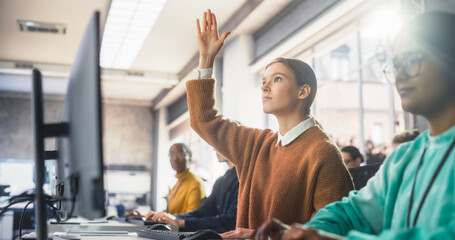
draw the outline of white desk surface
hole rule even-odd
[[[101,239],[106,240],[116,240],[120,239],[133,240],[151,240],[151,239],[139,237],[135,234],[137,233],[130,233],[127,235],[108,236],[80,236],[80,240],[97,240]],[[250,239],[230,239],[231,240],[252,240]],[[228,239],[226,239],[226,240],[230,240]]]
[[[106,240],[116,240],[121,239],[130,240],[137,239],[144,240],[148,238],[137,237],[136,233],[130,233],[127,235],[109,235],[91,236],[80,236],[80,239],[83,240],[101,239]]]
[[[111,235],[105,235],[77,236],[82,240],[101,240],[99,239],[108,240],[117,240],[122,239],[131,240],[135,239],[144,240],[151,240],[147,238],[138,237],[136,233],[136,229],[143,229],[147,227],[145,226],[137,225],[129,223],[121,222],[113,220],[103,221],[99,222],[95,221],[79,221],[75,220],[73,224],[69,223],[61,224],[50,224],[48,221],[48,233],[49,233],[55,236],[61,235],[65,235],[68,230],[95,231],[127,231],[129,234]],[[30,233],[27,237],[31,237],[29,239],[34,239],[34,233]],[[58,239],[63,239],[61,238],[55,238]]]
[[[82,230],[105,231],[123,231],[134,232],[138,230],[146,228],[146,226],[137,225],[129,223],[112,220],[107,220],[109,221],[95,222],[97,221],[74,222],[74,224],[69,223],[59,224],[51,224],[48,222],[48,233],[61,232],[65,232],[69,230]]]

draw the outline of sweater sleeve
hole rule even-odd
[[[219,233],[223,233],[235,229],[237,208],[238,199],[235,197],[230,202],[228,211],[219,215],[212,215],[201,217],[184,217],[185,222],[185,226],[184,231],[196,231],[202,229],[211,229]],[[237,196],[238,192],[238,188],[237,191],[231,196]]]
[[[455,219],[451,220],[448,225],[430,228],[428,227],[416,227],[408,229],[390,230],[392,229],[383,229],[384,221],[390,221],[391,216],[386,216],[385,207],[385,202],[398,197],[396,194],[399,183],[394,185],[393,180],[386,177],[390,174],[396,176],[400,175],[406,164],[399,166],[395,164],[404,161],[401,158],[405,150],[405,143],[400,148],[392,153],[386,160],[379,169],[376,175],[369,180],[366,186],[359,191],[351,191],[348,196],[341,201],[330,204],[318,212],[309,222],[305,224],[305,227],[314,228],[341,235],[346,236],[350,239],[368,239],[372,240],[387,239],[455,239]]]
[[[421,240],[428,239],[455,239],[455,220],[452,220],[449,225],[445,227],[429,228],[418,227],[414,228],[395,231],[391,230],[384,230],[378,235],[369,234],[354,230],[349,232],[348,239],[358,240],[362,239],[369,240],[375,240],[409,239]]]
[[[350,231],[354,229],[365,234],[377,234],[382,231],[384,215],[384,205],[386,193],[386,179],[384,169],[390,161],[387,159],[380,168],[375,176],[369,180],[366,186],[359,191],[351,191],[348,197],[343,198],[342,201],[334,202],[319,210],[317,213],[305,226],[322,230],[340,235],[347,236]]]
[[[194,131],[210,145],[236,165],[237,169],[241,172],[243,165],[247,165],[252,155],[254,155],[253,151],[258,151],[259,149],[255,147],[261,139],[260,135],[265,136],[265,133],[273,133],[269,130],[262,130],[244,127],[235,122],[223,118],[215,108],[214,88],[215,84],[215,79],[201,79],[199,80],[191,80],[186,83],[188,104],[190,117],[190,124]]]
[[[234,191],[221,192],[221,186],[222,182],[219,178],[215,184],[211,195],[206,199],[201,207],[189,213],[183,215],[179,215],[176,217],[185,220],[185,227],[180,229],[183,231],[196,231],[202,229],[211,229],[219,233],[223,233],[235,229],[236,218],[238,198],[238,180],[230,189]],[[229,203],[227,211],[223,211],[218,215],[216,197],[225,199]]]
[[[335,201],[339,201],[344,197],[348,196],[349,192],[354,189],[354,186],[350,175],[342,160],[341,154],[335,146],[327,142],[318,146],[313,154],[314,158],[320,161],[316,178],[316,185],[313,197],[313,205],[315,212],[311,215],[314,216],[318,210]]]
[[[228,212],[224,214],[199,218],[185,218],[185,226],[184,231],[196,231],[202,229],[211,229],[219,233],[223,233],[235,229],[236,218],[237,206],[237,201],[230,203],[230,208]]]

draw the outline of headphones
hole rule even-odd
[[[185,154],[185,158],[187,162],[191,162],[192,154],[191,150],[186,144],[182,143],[177,143],[173,145],[179,145],[181,146],[183,151]]]

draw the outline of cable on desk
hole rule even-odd
[[[15,204],[22,202],[30,201],[30,199],[21,199],[10,203],[6,206],[0,211],[0,217],[7,211],[9,207]]]
[[[20,218],[19,227],[19,238],[20,240],[22,239],[22,235],[23,219],[27,208],[32,202],[33,204],[33,200],[32,200],[28,202],[25,206],[23,210]]]

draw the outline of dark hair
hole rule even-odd
[[[171,148],[174,146],[179,146],[181,147],[183,152],[186,153],[188,161],[191,161],[192,153],[191,149],[185,144],[183,143],[176,143],[172,145]]]
[[[392,143],[395,144],[399,144],[410,141],[412,141],[421,133],[417,130],[419,129],[413,129],[415,130],[406,131],[396,134],[393,138]]]
[[[270,66],[275,63],[283,63],[293,72],[296,82],[299,87],[305,84],[309,85],[310,89],[310,94],[306,100],[305,109],[305,113],[308,114],[310,113],[310,108],[315,98],[317,90],[317,80],[314,72],[312,68],[306,63],[297,59],[281,58],[277,58],[266,66],[266,70]]]
[[[452,71],[455,66],[455,15],[450,13],[437,11],[431,11],[420,15],[411,21],[403,25],[397,38],[400,39],[403,37],[414,39],[429,52],[444,62],[446,65],[447,70]]]
[[[342,148],[341,147],[341,152],[345,152],[349,153],[352,159],[354,160],[360,157],[361,161],[363,161],[363,157],[358,148],[354,146],[346,146]]]

